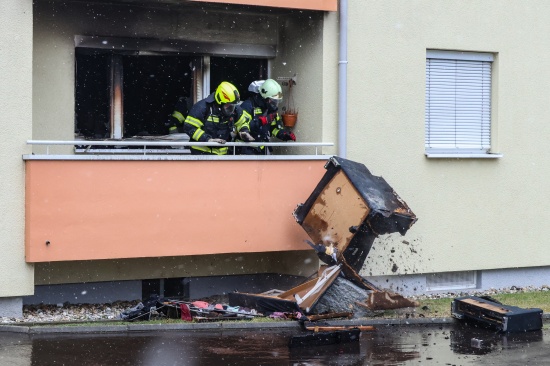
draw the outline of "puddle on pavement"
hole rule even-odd
[[[359,342],[314,347],[288,348],[288,340],[292,335],[303,334],[297,330],[174,331],[121,334],[85,334],[29,335],[17,333],[0,333],[0,365],[31,365],[35,366],[58,365],[104,366],[117,365],[287,365],[507,365],[550,365],[550,352],[548,330],[511,334],[504,334],[466,324],[456,323],[442,326],[377,326],[376,330],[362,332]]]

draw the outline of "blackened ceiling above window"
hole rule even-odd
[[[337,0],[189,0],[196,2],[225,3],[244,5],[286,8],[296,9],[330,11],[337,11]]]
[[[148,52],[161,54],[172,53],[179,53],[195,55],[205,55],[228,56],[268,58],[272,58],[276,56],[276,45],[246,44],[205,42],[185,40],[166,40],[139,38],[107,37],[95,36],[83,36],[77,35],[75,38],[75,47],[98,49],[139,54]]]
[[[94,3],[112,4],[154,5],[162,6],[163,5],[183,7],[193,7],[206,6],[211,7],[221,6],[222,8],[233,7],[237,7],[245,10],[253,8],[263,8],[295,10],[320,11],[338,11],[338,0],[93,0]],[[63,3],[67,0],[34,0],[35,3],[47,3],[56,2]],[[71,2],[77,2],[90,3],[90,0],[71,0]]]

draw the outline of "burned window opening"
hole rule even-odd
[[[197,68],[202,68],[202,58],[178,53],[166,54],[144,55],[137,52],[121,52],[77,47],[75,54],[75,139],[121,139],[146,138],[151,139],[167,135],[169,126],[168,121],[179,98],[183,97],[192,102],[204,97],[223,80],[228,80],[236,84],[243,92],[241,96],[243,100],[248,96],[247,88],[249,83],[254,80],[267,77],[267,59],[256,58],[214,57],[210,67],[197,73]],[[201,90],[199,86],[209,78],[211,83]],[[106,150],[107,146],[93,146],[93,150]],[[84,151],[82,147],[77,147],[77,152]]]
[[[122,109],[113,113],[123,113],[118,118],[122,121],[121,132],[122,138],[130,138],[136,136],[158,136],[167,134],[167,120],[179,97],[193,97],[193,80],[192,65],[195,58],[187,56],[175,55],[149,56],[116,54],[100,52],[80,51],[77,47],[76,58],[76,77],[75,104],[76,136],[85,139],[95,139],[118,138],[114,132],[111,117],[113,110],[111,95],[116,84],[121,85]],[[113,68],[118,65],[121,70],[120,75],[113,73]]]
[[[248,88],[251,82],[257,80],[262,80],[267,78],[267,64],[266,60],[251,59],[247,59],[231,57],[210,57],[210,64],[211,71],[210,80],[210,90],[214,91],[217,86],[223,81],[227,81],[233,84],[239,90],[242,101],[246,100],[249,96]]]
[[[139,136],[164,135],[168,134],[166,123],[179,97],[187,98],[192,97],[193,83],[191,65],[192,61],[190,57],[175,56],[125,56],[123,60],[123,109],[124,137]]]
[[[110,83],[109,79],[110,61],[110,55],[106,54],[82,54],[77,52],[75,72],[76,76],[75,99],[75,106],[76,136],[90,137],[91,138],[102,139],[109,136],[110,111]]]

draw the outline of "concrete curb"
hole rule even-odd
[[[186,331],[197,330],[227,330],[246,329],[250,330],[269,329],[301,329],[300,324],[296,321],[280,321],[259,323],[242,321],[243,322],[223,322],[201,323],[161,324],[140,324],[118,325],[102,325],[98,326],[90,325],[66,325],[62,326],[36,325],[27,326],[21,325],[0,325],[0,332],[26,333],[33,334],[61,334],[65,333],[72,334],[99,333],[118,333],[160,331],[178,331],[182,330]],[[444,324],[449,324],[455,320],[452,318],[431,318],[429,319],[387,319],[365,320],[357,319],[351,320],[329,321],[330,325],[341,326],[366,325],[382,326],[401,325]]]
[[[77,334],[82,333],[114,333],[123,332],[127,331],[127,326],[123,325],[119,326],[112,325],[114,326],[103,325],[99,326],[80,326],[76,325],[74,326],[30,326],[28,332],[31,334],[42,334],[65,333]]]
[[[4,325],[0,326],[0,332],[4,332],[23,333],[29,333],[29,326],[8,325],[7,325]]]
[[[160,331],[181,331],[204,330],[230,330],[243,329],[254,330],[263,329],[301,329],[300,324],[296,321],[279,321],[258,323],[245,321],[233,322],[225,322],[192,323],[170,324],[139,324],[117,325],[100,325],[96,326],[92,325],[29,325],[31,326],[9,324],[5,325],[0,325],[0,332],[24,333],[33,334],[61,334],[65,333],[74,334],[97,333],[118,333]],[[418,325],[451,324],[457,320],[451,317],[443,317],[441,318],[420,318],[398,319],[362,319],[340,320],[328,320],[329,325],[339,326],[368,325],[377,326],[399,326]],[[543,321],[550,321],[550,313],[543,315]]]

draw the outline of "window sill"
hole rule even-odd
[[[487,153],[483,154],[479,153],[432,153],[426,152],[425,154],[427,158],[432,159],[495,159],[502,158],[504,154],[491,153]]]

